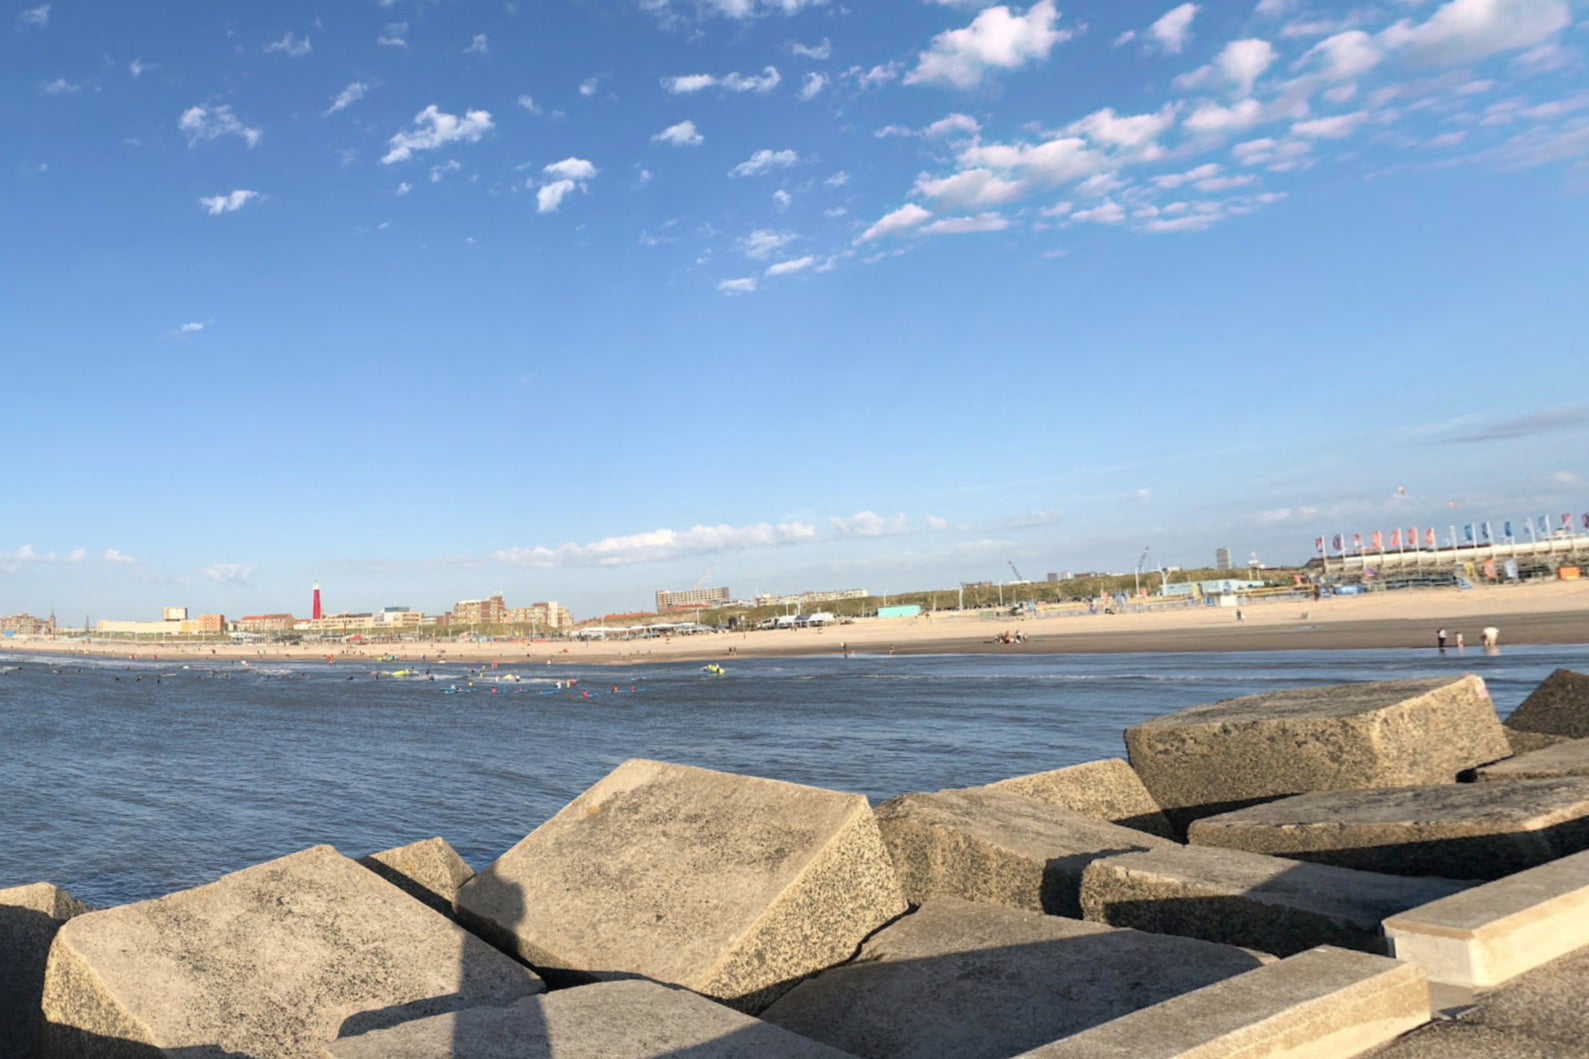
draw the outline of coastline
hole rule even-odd
[[[160,644],[105,641],[90,643],[23,638],[0,641],[0,653],[40,653],[110,657],[213,658],[217,660],[324,660],[375,664],[388,655],[397,662],[496,662],[521,665],[626,665],[758,657],[780,658],[837,654],[846,647],[855,654],[1017,654],[1233,652],[1435,647],[1435,629],[1446,627],[1453,650],[1459,632],[1465,636],[1466,650],[1478,652],[1482,628],[1492,625],[1500,629],[1500,645],[1589,643],[1589,580],[1459,589],[1444,588],[1314,600],[1284,599],[1244,604],[1240,621],[1232,608],[1196,606],[1154,613],[1096,614],[1050,617],[941,612],[910,619],[864,619],[824,628],[738,632],[625,641],[523,641],[305,645]],[[1024,643],[1003,645],[994,639],[1004,632],[1020,633]]]

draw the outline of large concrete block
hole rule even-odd
[[[1589,676],[1562,668],[1555,671],[1531,693],[1506,721],[1509,727],[1522,731],[1569,737],[1574,739],[1589,738]]]
[[[1453,879],[1495,879],[1589,847],[1589,776],[1418,787],[1376,791],[1344,791],[1302,795],[1201,820],[1191,825],[1190,840],[1194,845],[1227,847],[1389,874],[1438,876]]]
[[[445,840],[437,837],[359,858],[358,863],[400,888],[406,893],[449,918],[455,918],[453,905],[458,891],[475,873]]]
[[[1503,728],[1514,756],[1519,756],[1564,742],[1569,741],[1571,737],[1526,731],[1514,728],[1503,722]]]
[[[1458,892],[1471,884],[1439,879],[1416,879],[1303,862],[1230,849],[1176,846],[1094,860],[1087,868],[1080,897],[1087,920],[1238,945],[1286,957],[1325,944],[1388,955],[1379,924],[1388,916]]]
[[[1385,918],[1383,929],[1398,958],[1418,963],[1434,981],[1478,989],[1489,989],[1589,944],[1589,851],[1535,867]]]
[[[59,928],[68,920],[89,910],[52,884],[42,883],[0,890],[0,1055],[12,1059],[30,1059],[37,1054],[37,1040],[41,1024],[40,1008],[48,953]]]
[[[875,814],[907,900],[918,905],[931,896],[949,896],[1081,918],[1080,889],[1083,870],[1096,857],[1174,843],[1148,834],[1050,806],[1012,792],[986,788],[903,795],[878,807]]]
[[[867,1059],[1002,1059],[1262,965],[1258,954],[1203,941],[1144,933],[949,898],[937,898],[871,937],[855,960],[803,982],[763,1014],[766,1020]]]
[[[1174,837],[1169,822],[1134,770],[1122,759],[1107,759],[1040,773],[1016,777],[986,785],[986,789],[1010,791],[1056,807],[1167,838]]]
[[[480,1007],[423,1019],[337,1041],[323,1049],[324,1059],[665,1059],[845,1059],[846,1053],[735,1011],[680,988],[635,980],[581,986],[530,998],[505,1007]]]
[[[798,978],[848,958],[865,936],[907,907],[866,798],[775,781],[633,759],[606,776],[460,890],[458,910],[478,930],[555,980],[576,982],[637,975],[690,988],[753,1014]]]
[[[1307,792],[1453,783],[1460,772],[1507,757],[1511,750],[1482,679],[1476,676],[1457,678],[1358,684],[1271,692],[1193,708],[1130,728],[1125,734],[1131,764],[1176,826],[1184,828],[1191,820],[1266,800]]]
[[[1589,776],[1589,739],[1564,740],[1550,746],[1482,767],[1476,771],[1480,781],[1577,776]]]
[[[1311,950],[1149,1007],[1025,1054],[1021,1059],[1349,1059],[1380,1046],[1430,1020],[1428,984],[1417,967],[1390,959],[1328,947]]]
[[[325,845],[320,846],[163,898],[78,916],[62,927],[51,952],[44,986],[44,1055],[53,1059],[80,1057],[214,1056],[308,1059],[336,1037],[470,1005],[506,1003],[542,991],[543,983],[525,968]]]

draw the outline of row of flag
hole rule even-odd
[[[1365,537],[1362,533],[1336,534],[1327,540],[1325,536],[1315,537],[1315,551],[1320,557],[1328,554],[1349,555],[1438,548],[1440,544],[1436,529],[1432,527],[1410,527],[1391,530],[1388,535],[1378,529]],[[1461,528],[1449,526],[1448,547],[1519,543],[1524,536],[1530,543],[1549,538],[1553,535],[1551,518],[1545,514],[1530,518],[1503,521],[1498,535],[1490,521],[1464,524]],[[1558,532],[1570,534],[1574,531],[1575,520],[1571,512],[1560,515]],[[1589,511],[1581,515],[1582,527],[1589,532]]]

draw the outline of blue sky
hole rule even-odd
[[[0,611],[145,618],[165,604],[228,614],[306,610],[314,578],[336,611],[404,604],[435,611],[500,589],[513,605],[556,598],[581,616],[648,607],[653,589],[711,581],[743,594],[849,587],[886,591],[1081,569],[1209,563],[1218,545],[1276,564],[1308,559],[1316,535],[1589,510],[1589,405],[1583,397],[1589,197],[1589,5],[1571,0],[1383,0],[1352,6],[1285,0],[1224,4],[782,0],[385,0],[24,4],[0,12],[0,327],[8,407],[0,529]]]

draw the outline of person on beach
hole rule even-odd
[[[1439,651],[1444,652],[1446,648],[1447,638],[1447,631],[1443,626],[1437,630],[1436,636],[1437,640],[1437,647]]]
[[[1458,650],[1463,650],[1465,645],[1464,642],[1464,632],[1458,631],[1455,637],[1455,645]]]
[[[1486,626],[1482,632],[1482,644],[1487,650],[1497,648],[1498,640],[1499,631],[1497,627],[1491,626]]]

